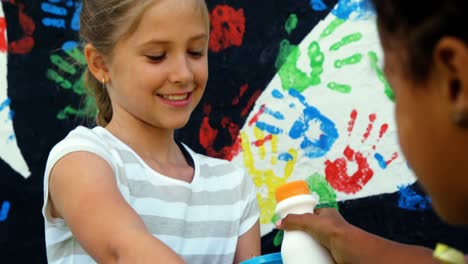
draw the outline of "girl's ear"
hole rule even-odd
[[[452,37],[444,37],[436,45],[434,51],[434,68],[437,72],[435,73],[441,82],[443,92],[450,100],[452,119],[455,125],[462,128],[468,128],[468,47],[462,40]]]
[[[97,50],[92,44],[86,44],[86,45],[84,49],[84,53],[87,63],[89,71],[92,73],[95,78],[101,82],[107,83],[106,82],[108,81],[109,77],[109,70],[108,70],[104,56],[100,53]]]

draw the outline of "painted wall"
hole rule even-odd
[[[310,0],[236,1],[207,0],[211,14],[210,77],[205,96],[186,127],[177,132],[177,137],[197,151],[211,156],[229,159],[246,169],[258,189],[257,197],[261,208],[262,248],[265,253],[277,251],[282,235],[273,228],[275,203],[273,190],[281,184],[294,179],[307,179],[310,189],[321,196],[321,206],[337,207],[348,221],[369,231],[398,241],[430,246],[441,240],[468,252],[468,230],[446,226],[433,213],[429,199],[419,187],[398,146],[393,113],[393,94],[381,71],[383,57],[376,31],[373,11],[365,0]],[[52,146],[78,124],[91,125],[94,104],[84,98],[81,69],[85,62],[77,43],[78,17],[81,7],[80,0],[3,0],[0,6],[0,256],[1,260],[16,258],[16,263],[45,263],[41,210],[42,200],[42,179],[47,155]]]

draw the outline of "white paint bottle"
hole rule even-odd
[[[307,233],[303,231],[296,230],[286,231],[285,229],[281,249],[282,260],[284,264],[330,264],[335,263],[329,251]],[[313,213],[315,207],[318,203],[318,196],[315,194],[311,194],[306,182],[302,180],[297,181],[293,181],[280,186],[276,191],[276,201],[277,199],[276,213],[282,218],[286,217],[289,214],[296,214]]]

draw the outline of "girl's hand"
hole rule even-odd
[[[276,223],[277,228],[288,230],[301,230],[308,233],[329,250],[337,263],[341,263],[348,262],[347,251],[348,253],[350,245],[346,241],[349,237],[354,227],[347,222],[339,213],[337,210],[329,208],[325,208],[316,210],[314,215],[309,213],[300,215],[295,215],[291,214]]]

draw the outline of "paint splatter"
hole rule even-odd
[[[231,117],[222,117],[220,124],[221,129],[228,132],[230,143],[224,143],[225,146],[218,150],[214,149],[215,142],[220,138],[220,129],[214,128],[210,122],[214,122],[210,117],[212,110],[211,104],[204,104],[204,112],[205,116],[203,118],[199,133],[199,140],[200,144],[209,156],[230,160],[240,152],[241,148],[241,140],[239,136],[240,125],[232,121]],[[257,99],[261,94],[261,90],[256,90],[249,98],[244,101],[248,101],[242,108],[240,115],[241,118],[246,116],[251,110]],[[249,88],[249,84],[243,84],[239,90],[239,95],[232,100],[232,106],[238,106],[242,98],[246,93]],[[257,144],[264,144],[260,140]],[[261,113],[258,113],[258,116],[263,113],[261,109]],[[226,138],[222,139],[226,141]]]
[[[361,141],[361,143],[363,143],[367,140],[370,135],[373,128],[374,123],[376,119],[376,114],[373,114],[369,115],[369,122],[367,126],[366,130]]]
[[[301,92],[310,87],[317,85],[321,83],[321,79],[320,77],[323,72],[324,55],[320,48],[318,42],[314,41],[309,44],[308,51],[309,62],[311,70],[308,74],[304,72],[298,68],[297,63],[301,54],[301,52],[298,46],[289,46],[288,49],[289,53],[281,67],[278,71],[282,84],[283,89],[286,90],[293,88]]]
[[[292,148],[285,153],[278,153],[278,136],[265,133],[257,128],[254,128],[254,132],[255,138],[252,142],[257,142],[263,138],[272,138],[260,145],[251,144],[249,137],[245,132],[241,132],[240,137],[243,151],[242,153],[243,161],[249,175],[251,176],[256,187],[260,190],[257,194],[257,200],[261,209],[260,223],[265,224],[269,223],[275,214],[276,201],[275,196],[275,190],[289,179],[293,172],[297,159],[298,154],[296,150]],[[257,168],[255,165],[255,157],[270,163],[266,168]],[[283,166],[279,173],[274,171],[273,167],[277,165]]]
[[[332,90],[337,92],[346,94],[350,93],[352,89],[350,85],[344,84],[340,84],[335,82],[331,82],[327,84],[327,87]]]
[[[318,174],[320,173],[316,173],[306,178],[306,181],[311,192],[315,192],[320,198],[319,203],[316,208],[322,208],[331,207],[339,209],[337,201],[337,195],[335,191],[323,175]]]
[[[399,195],[398,206],[403,209],[415,211],[422,211],[427,210],[431,208],[431,201],[429,197],[427,196],[423,196],[417,193],[416,192],[411,186],[412,185],[408,185],[406,186],[399,186]]]
[[[289,132],[289,136],[293,139],[303,138],[300,146],[302,150],[304,150],[306,156],[310,158],[316,158],[324,156],[331,148],[338,137],[338,132],[333,122],[329,119],[320,113],[320,111],[314,107],[310,106],[306,101],[305,97],[296,90],[291,88],[289,91],[289,95],[297,99],[304,107],[303,116],[294,122]],[[318,123],[321,132],[318,138],[312,138],[307,135],[309,131],[312,123]]]
[[[283,90],[287,90],[293,88],[301,92],[310,87],[320,85],[322,81],[321,76],[324,70],[323,66],[325,60],[325,56],[320,46],[320,42],[334,33],[346,20],[338,18],[332,21],[324,30],[321,34],[319,41],[313,41],[309,44],[308,51],[308,56],[311,72],[307,73],[298,68],[297,64],[301,55],[300,48],[296,45],[292,45],[287,39],[283,39],[280,43],[279,52],[274,66],[278,69],[278,74],[281,80]],[[359,32],[346,35],[328,47],[330,52],[336,52],[350,45],[362,41],[363,35]],[[340,69],[346,66],[351,66],[361,63],[364,56],[360,53],[356,53],[344,58],[335,60],[334,65],[335,69]],[[332,81],[325,86],[333,91],[344,94],[348,94],[352,92],[352,87],[345,83],[339,83]]]
[[[0,17],[0,52],[4,52],[3,53],[7,52],[8,48],[8,46],[6,36],[6,27],[7,27],[5,18],[4,17]]]
[[[273,245],[277,247],[281,245],[284,235],[284,230],[278,230],[277,234],[275,236],[273,241]]]
[[[33,19],[24,12],[25,8],[26,8],[24,4],[17,0],[6,0],[3,2],[16,6],[18,9],[18,17],[20,26],[23,32],[23,34],[20,38],[9,43],[9,52],[15,54],[26,54],[30,52],[33,48],[35,44],[35,41],[33,37],[34,31],[35,33],[36,26]]]
[[[2,111],[8,107],[9,107],[11,103],[11,99],[10,98],[6,98],[3,102],[0,103],[0,111]]]
[[[210,15],[211,27],[212,29],[210,35],[209,47],[211,51],[218,52],[232,46],[241,46],[243,41],[243,37],[245,32],[245,20],[244,13],[243,9],[236,10],[230,6],[226,5],[217,5],[212,11]]]
[[[52,81],[65,90],[70,90],[76,95],[83,98],[82,103],[78,107],[70,105],[65,106],[57,115],[57,119],[62,120],[73,118],[85,118],[94,119],[97,113],[97,108],[93,97],[86,95],[84,87],[84,74],[81,72],[86,65],[86,61],[77,41],[73,40],[69,40],[63,43],[60,52],[50,55],[50,61],[53,66],[46,71],[46,78]],[[42,20],[43,25],[50,28],[77,31],[80,29],[79,15],[82,8],[82,2],[74,0],[56,1],[58,0],[50,0],[42,2],[41,7],[44,17]]]
[[[275,65],[276,69],[280,69],[285,62],[289,55],[290,54],[294,51],[296,47],[295,45],[291,45],[289,41],[287,39],[283,39],[280,43],[278,56],[277,57],[275,63]]]
[[[333,34],[338,28],[339,27],[345,23],[345,20],[337,18],[338,19],[334,19],[324,30],[321,34],[320,37],[322,39],[327,37]]]
[[[343,47],[350,44],[360,41],[362,38],[362,33],[355,33],[343,37],[341,40],[335,43],[331,46],[329,50],[332,51],[337,51],[341,49]]]
[[[355,20],[367,19],[375,14],[375,12],[369,0],[340,0],[332,11],[333,14],[337,17],[344,20],[352,19]]]
[[[297,27],[298,19],[296,14],[291,14],[288,18],[285,24],[285,31],[289,34]]]
[[[7,115],[7,119],[3,121],[5,121],[5,123],[11,123],[15,114],[13,110],[9,109],[11,102],[11,100],[10,98],[6,98],[3,102],[0,102],[0,112],[1,112],[8,109],[10,110],[9,111]],[[11,142],[16,138],[14,134],[9,134],[7,140],[6,144]]]
[[[310,3],[311,8],[316,11],[323,11],[327,9],[327,5],[322,1],[324,0],[310,0],[309,5]]]
[[[368,53],[369,59],[370,57],[371,66],[374,70],[379,79],[382,83],[384,86],[384,92],[387,97],[394,103],[395,99],[394,93],[382,70],[381,69],[378,64],[378,57],[376,53],[372,51]]]
[[[332,162],[329,160],[325,161],[325,173],[327,181],[331,184],[335,190],[349,194],[353,194],[361,190],[367,183],[372,177],[374,173],[370,167],[366,159],[361,152],[357,152],[348,146],[347,146],[343,152],[344,156],[343,158],[339,158]],[[355,172],[350,175],[347,170],[348,164],[350,162],[356,163],[358,168]]]
[[[49,0],[49,2],[43,2],[41,5],[41,10],[48,16],[42,19],[42,24],[47,27],[51,27],[56,28],[65,29],[68,27],[74,31],[78,31],[80,27],[79,20],[79,15],[81,11],[82,7],[82,2],[69,0],[63,1],[66,6],[61,6],[57,5],[59,2],[55,0]],[[69,9],[71,9],[71,13],[73,13],[71,21],[67,21],[67,17],[69,13]],[[66,25],[69,23],[69,26]]]
[[[303,107],[303,113],[293,124],[289,130],[288,135],[293,139],[297,139],[301,140],[300,147],[304,151],[306,156],[310,158],[315,158],[323,156],[329,151],[338,137],[338,133],[334,123],[329,119],[320,113],[318,109],[309,105],[304,97],[296,89],[289,89],[288,95],[299,102]],[[249,122],[249,126],[255,123],[256,128],[273,135],[277,135],[285,133],[283,129],[275,125],[259,120],[262,114],[270,116],[279,121],[285,119],[284,115],[278,111],[274,111],[264,105],[262,105],[260,109]],[[309,135],[312,128],[311,124],[319,124],[320,132],[318,138],[317,136],[313,137]],[[277,99],[283,99],[284,95],[278,90],[276,89],[272,91],[272,96]]]
[[[211,127],[209,116],[205,116],[202,121],[199,134],[199,140],[200,144],[206,151],[209,156],[231,160],[233,156],[235,156],[240,149],[238,144],[241,143],[236,140],[239,133],[239,126],[233,122],[229,117],[224,117],[221,122],[222,128],[227,130],[229,134],[232,143],[230,145],[224,146],[219,150],[215,150],[213,146],[215,141],[218,137],[218,129]],[[210,113],[204,113],[208,115]]]
[[[67,41],[62,44],[61,52],[59,52],[50,56],[50,60],[54,68],[49,68],[46,72],[46,78],[52,81],[65,90],[70,90],[76,95],[84,98],[81,106],[77,107],[69,105],[65,106],[57,115],[57,119],[62,120],[74,117],[81,118],[88,118],[93,119],[97,113],[97,108],[95,104],[94,98],[86,95],[84,84],[84,74],[81,73],[83,68],[86,66],[86,61],[76,41]]]
[[[355,150],[348,145],[343,151],[343,157],[335,159],[334,161],[326,160],[325,163],[325,177],[330,184],[335,190],[349,194],[354,194],[360,191],[370,180],[374,176],[374,171],[370,166],[368,162],[368,155],[365,155],[361,152]],[[377,161],[380,168],[385,169],[396,159],[398,158],[398,153],[394,152],[389,160],[386,161],[382,155],[376,152],[373,156]],[[362,135],[361,144],[367,141],[373,130],[377,115],[374,113],[369,115],[369,122],[366,127],[364,134]],[[358,113],[354,108],[351,112],[347,130],[348,132],[348,137],[350,137],[354,128]],[[385,123],[381,125],[376,143],[372,147],[372,151],[376,151],[376,146],[388,130],[388,124]],[[350,174],[348,171],[348,165],[353,164],[357,165],[356,171]]]
[[[395,154],[394,152],[389,160],[385,160],[385,158],[379,153],[375,153],[374,157],[377,161],[379,165],[382,169],[386,169],[391,163],[399,157],[398,153],[396,151]]]
[[[347,132],[348,130],[348,136],[351,136],[352,130],[353,132],[354,127],[357,117],[357,111],[358,110],[354,109],[351,111],[350,118],[350,119],[348,123],[348,127]]]
[[[363,57],[363,55],[358,53],[343,59],[336,60],[334,64],[334,67],[338,69],[348,65],[352,65],[360,63]]]
[[[319,203],[315,209],[324,208],[334,208],[339,210],[338,202],[336,201],[337,195],[334,189],[330,185],[325,178],[325,177],[317,173],[315,173],[305,179],[308,185],[309,190],[316,193],[319,197]],[[273,242],[274,246],[279,247],[281,243],[284,236],[284,230],[279,230],[275,236]],[[274,224],[281,218],[275,214],[270,221]]]
[[[10,209],[10,202],[8,201],[4,201],[2,204],[0,211],[0,222],[6,221],[5,220],[8,218],[8,214]]]

